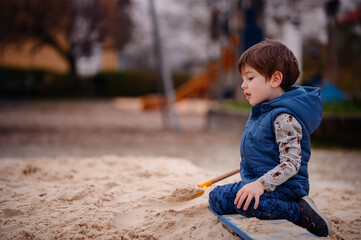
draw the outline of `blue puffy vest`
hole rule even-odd
[[[254,181],[260,177],[280,163],[278,145],[276,141],[273,122],[279,113],[287,113],[293,115],[302,126],[302,137],[301,142],[302,158],[302,162],[297,174],[282,184],[276,187],[275,192],[283,195],[286,199],[295,200],[303,196],[308,195],[309,191],[308,164],[311,155],[310,134],[315,131],[321,122],[323,102],[320,96],[320,88],[293,86],[291,90],[276,98],[270,101],[266,101],[254,106],[253,108],[242,135],[240,148],[241,154],[241,172],[242,182],[246,183]]]

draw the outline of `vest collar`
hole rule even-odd
[[[265,101],[256,105],[252,107],[252,110],[251,117],[256,117],[261,114],[267,112],[276,107],[279,107],[279,104],[277,102],[281,101],[294,97],[303,93],[305,93],[307,92],[301,88],[303,87],[297,86],[292,86],[291,89],[280,96],[275,98],[270,101]]]
[[[272,101],[270,102],[266,101],[264,102],[263,102],[252,107],[251,118],[256,117],[261,114],[269,111],[272,109],[272,105],[271,107],[270,104]]]

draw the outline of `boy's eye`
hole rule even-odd
[[[248,80],[251,80],[255,77],[249,77]]]

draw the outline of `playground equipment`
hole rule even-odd
[[[219,61],[212,61],[207,64],[202,72],[192,77],[188,80],[182,85],[175,90],[175,99],[177,102],[188,98],[193,98],[199,96],[207,91],[211,85],[219,79],[221,71],[227,71],[233,67],[234,67],[234,55],[230,47],[224,47]],[[158,95],[147,95],[142,98],[142,106],[144,110],[158,109],[162,106],[167,106],[167,102],[165,98]]]

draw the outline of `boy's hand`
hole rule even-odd
[[[255,198],[254,210],[258,208],[259,201],[259,197],[264,193],[265,188],[263,184],[258,180],[255,181],[247,184],[240,189],[236,195],[235,199],[234,204],[237,204],[237,208],[240,208],[245,200],[246,200],[243,210],[247,210],[250,203],[253,198]]]

